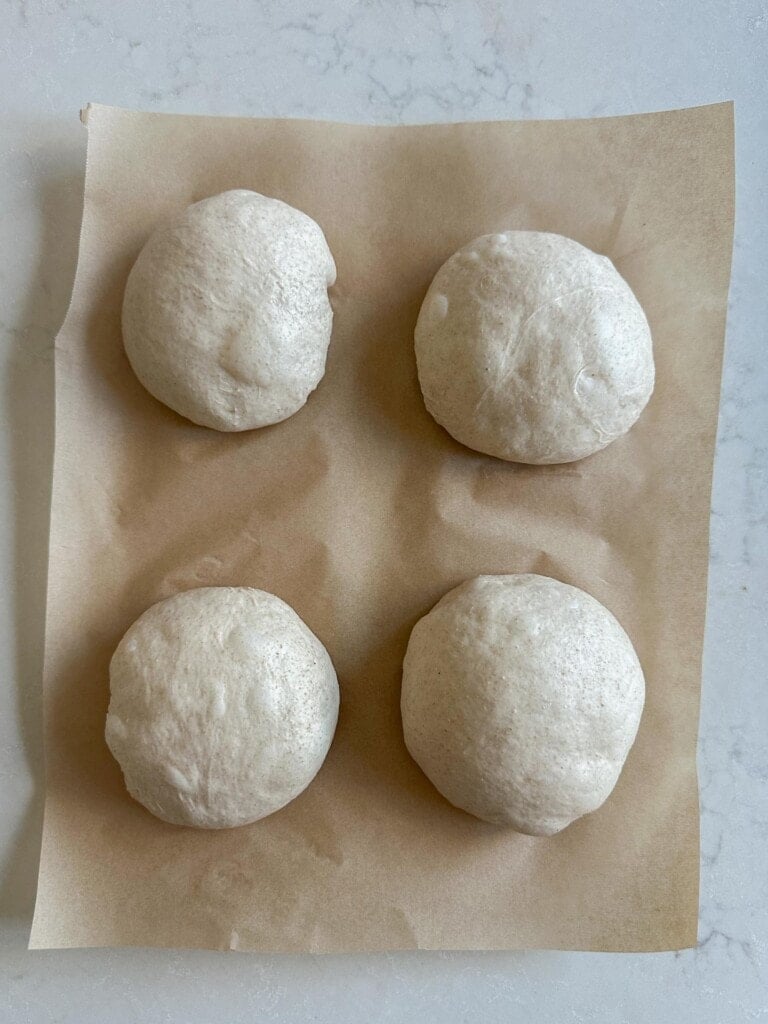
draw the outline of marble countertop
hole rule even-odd
[[[0,1022],[211,1022],[292,1021],[547,1022],[741,1022],[768,1018],[768,797],[768,527],[768,373],[766,366],[768,251],[768,76],[768,8],[763,0],[641,0],[631,5],[612,0],[528,0],[361,0],[354,2],[232,0],[112,4],[95,0],[5,0],[0,24],[0,242],[0,347],[3,363],[0,463],[0,555],[5,583],[0,594]],[[737,216],[734,264],[712,509],[712,545],[699,760],[702,809],[702,880],[699,948],[681,953],[632,955],[558,953],[414,953],[320,957],[231,955],[203,952],[127,950],[27,952],[42,814],[41,676],[53,407],[52,341],[65,312],[76,264],[86,136],[76,116],[87,101],[174,112],[313,117],[388,123],[473,119],[600,116],[698,104],[735,98],[737,129]]]

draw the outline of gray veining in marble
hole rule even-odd
[[[219,0],[157,3],[60,0],[5,0],[0,11],[0,346],[3,364],[0,513],[3,578],[0,713],[0,1021],[124,1022],[367,1021],[708,1022],[727,1024],[768,1018],[768,685],[768,372],[766,368],[768,253],[768,8],[763,0],[610,0],[502,2],[495,0],[365,0],[354,2]],[[316,117],[387,123],[493,118],[598,116],[704,103],[736,99],[738,202],[734,267],[712,511],[712,554],[700,749],[702,817],[702,894],[698,950],[644,956],[553,953],[499,954],[397,954],[322,958],[229,956],[202,952],[140,951],[25,952],[39,843],[41,770],[40,680],[52,425],[52,339],[66,309],[76,258],[85,140],[76,111],[89,100],[166,111]]]

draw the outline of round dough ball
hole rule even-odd
[[[335,671],[326,649],[288,604],[271,594],[248,588],[213,587],[190,590],[153,605],[130,627],[115,651],[110,667],[111,698],[106,723],[106,742],[122,768],[129,793],[155,815],[169,823],[206,828],[228,828],[253,822],[280,809],[305,790],[320,768],[331,744],[338,716],[339,695]]]
[[[439,791],[456,806],[484,820],[505,825],[530,835],[552,835],[602,804],[613,789],[636,734],[644,702],[644,676],[631,642],[619,623],[600,603],[579,589],[537,574],[479,576],[450,591],[413,629],[404,662],[401,705],[405,741],[410,753]]]
[[[414,335],[420,385],[430,414],[457,440],[471,448],[510,461],[535,464],[567,463],[595,453],[631,429],[650,398],[654,383],[652,341],[646,317],[632,291],[607,257],[598,255],[569,238],[549,233],[513,231],[477,238],[448,259],[435,276],[422,305]]]
[[[125,350],[138,379],[154,397],[195,423],[223,431],[249,430],[282,421],[300,409],[323,377],[333,318],[326,288],[335,282],[336,267],[320,226],[307,215],[278,200],[247,190],[232,190],[200,201],[151,235],[129,274],[124,296],[122,322]]]

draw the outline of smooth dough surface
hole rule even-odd
[[[222,431],[241,431],[276,423],[298,411],[323,377],[333,320],[326,288],[335,282],[336,268],[321,228],[309,216],[278,200],[247,190],[233,190],[199,201],[151,235],[130,272],[124,295],[122,322],[125,350],[138,379],[154,397],[195,423]]]
[[[608,258],[595,253],[571,239],[552,233],[512,231],[479,237],[450,257],[437,273],[422,304],[415,332],[415,348],[420,384],[428,411],[455,439],[473,449],[513,462],[548,464],[576,461],[601,449],[630,430],[650,398],[654,384],[652,341],[646,317],[634,294]]]
[[[283,807],[307,787],[325,760],[337,722],[339,699],[336,675],[328,652],[290,606],[275,596],[253,588],[196,588],[153,605],[131,626],[117,648],[110,664],[111,698],[106,723],[106,741],[122,769],[129,793],[155,815],[170,823],[205,828],[227,828],[253,822]]]
[[[404,662],[401,702],[404,735],[408,750],[437,789],[454,805],[482,819],[534,835],[553,835],[577,818],[598,808],[611,793],[635,738],[644,702],[644,675],[630,639],[609,611],[585,592],[547,577],[524,574],[475,577],[449,592],[412,630]]]

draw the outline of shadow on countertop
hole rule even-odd
[[[75,124],[42,121],[24,128],[24,144],[8,160],[28,189],[24,201],[37,218],[36,236],[30,231],[29,243],[37,261],[16,320],[0,324],[0,330],[7,335],[7,355],[4,385],[9,427],[5,439],[10,470],[9,503],[12,509],[13,571],[7,583],[12,593],[16,712],[22,748],[34,786],[15,836],[9,837],[7,854],[0,866],[0,917],[32,919],[36,888],[44,796],[44,770],[42,713],[42,684],[48,543],[54,432],[54,339],[64,319],[74,281],[83,198],[85,133]]]

